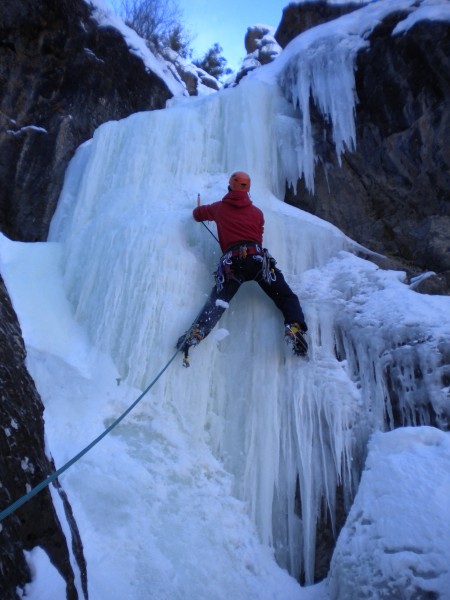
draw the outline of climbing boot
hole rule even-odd
[[[196,323],[192,327],[179,338],[176,347],[180,350],[185,350],[185,349],[198,344],[205,337],[203,332]]]
[[[305,332],[302,328],[299,323],[294,323],[290,324],[285,324],[285,340],[288,345],[292,348],[294,354],[300,356],[306,356],[308,349],[308,345],[304,337]]]
[[[203,332],[198,326],[198,324],[194,324],[188,331],[179,338],[176,346],[178,350],[183,351],[184,355],[183,364],[184,367],[189,367],[189,351],[190,347],[198,344],[205,337]]]

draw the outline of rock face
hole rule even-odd
[[[172,94],[161,79],[146,70],[143,61],[129,51],[122,35],[115,28],[100,28],[90,15],[92,9],[82,0],[4,0],[0,10],[0,230],[12,239],[26,241],[42,241],[46,239],[49,224],[57,202],[67,164],[80,143],[91,137],[96,127],[108,120],[124,118],[133,112],[163,107]]]
[[[42,481],[55,470],[54,462],[47,458],[44,439],[43,406],[38,393],[24,363],[26,355],[20,327],[0,276],[0,378],[1,392],[0,415],[0,470],[1,474],[0,501],[2,509],[8,506]],[[68,545],[47,487],[16,511],[2,521],[0,532],[0,588],[2,600],[15,600],[18,596],[16,591],[32,579],[22,550],[30,550],[39,545],[47,554],[66,582],[67,598],[73,600],[79,598],[74,582],[74,573],[70,562]],[[83,554],[81,540],[66,497],[56,480],[56,487],[62,500],[72,536],[72,544],[83,584],[85,598],[87,598],[86,566]]]
[[[320,153],[313,194],[306,190],[302,180],[295,191],[287,189],[286,201],[333,223],[355,240],[370,249],[412,266],[412,271],[436,271],[433,292],[448,293],[450,286],[450,152],[448,142],[450,134],[450,63],[448,50],[450,42],[450,23],[434,21],[420,21],[405,34],[392,36],[392,29],[405,15],[396,14],[382,23],[371,33],[369,47],[358,54],[356,68],[356,90],[358,101],[356,112],[356,151],[343,154],[341,167],[337,162],[333,145],[330,139],[320,141]],[[278,31],[293,31],[291,22],[289,26],[281,24]],[[324,125],[317,116],[317,131],[323,131]]]
[[[290,3],[283,11],[283,16],[275,34],[275,38],[282,48],[285,48],[288,43],[295,37],[304,31],[325,22],[335,19],[356,9],[361,7],[362,2],[350,2],[343,4],[330,4],[325,0],[311,0],[304,3]]]
[[[233,87],[246,75],[251,71],[261,66],[271,62],[281,53],[282,49],[274,37],[275,29],[265,25],[255,25],[247,29],[244,42],[247,53],[238,72],[227,80],[225,87]]]

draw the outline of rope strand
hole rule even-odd
[[[36,495],[79,460],[96,445],[118,425],[133,409],[137,405],[164,373],[176,357],[181,348],[177,348],[177,350],[168,362],[143,392],[115,421],[87,446],[81,451],[66,463],[33,488],[26,494],[0,512],[0,522],[10,515]],[[218,239],[205,223],[201,222],[218,243],[220,244]],[[198,194],[198,203],[200,200],[200,194]],[[188,337],[186,332],[185,337]]]
[[[20,498],[5,509],[0,512],[0,522],[10,515],[36,495],[70,467],[79,460],[96,445],[120,423],[133,409],[137,405],[164,373],[177,356],[179,350],[177,350],[168,362],[136,400],[105,430],[87,446],[75,456],[41,482]]]

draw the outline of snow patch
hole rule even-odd
[[[450,506],[448,499],[450,488],[450,434],[429,427],[399,429],[388,433],[375,433],[369,445],[369,453],[358,492],[345,526],[340,535],[333,558],[330,575],[330,599],[355,598],[373,598],[372,589],[388,590],[391,597],[406,598],[431,597],[446,597],[450,588],[450,569],[447,558],[450,554]]]
[[[64,580],[57,570],[52,564],[45,551],[40,547],[35,547],[30,551],[24,550],[25,557],[31,572],[32,582],[25,585],[23,592],[23,596],[30,600],[41,600],[46,598],[54,600],[66,598],[66,585]]]

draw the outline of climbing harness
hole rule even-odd
[[[241,260],[246,258],[250,255],[258,255],[262,253],[262,248],[258,243],[254,242],[245,241],[241,241],[233,245],[227,249],[227,253],[230,252],[232,258],[239,257]]]
[[[0,512],[0,522],[18,509],[51,483],[59,476],[80,459],[90,450],[96,445],[108,434],[129,414],[148,392],[159,379],[178,355],[179,350],[178,347],[176,352],[148,386],[141,394],[115,421],[87,446],[75,456],[41,482],[20,498],[5,509]]]
[[[222,291],[224,282],[230,279],[240,280],[234,274],[231,267],[233,258],[239,258],[239,260],[245,260],[248,256],[252,256],[254,260],[261,262],[261,272],[262,278],[265,282],[270,283],[276,281],[276,273],[275,269],[276,261],[270,254],[266,248],[261,248],[257,243],[241,242],[231,247],[224,253],[220,259],[216,270],[214,274],[217,292]]]

